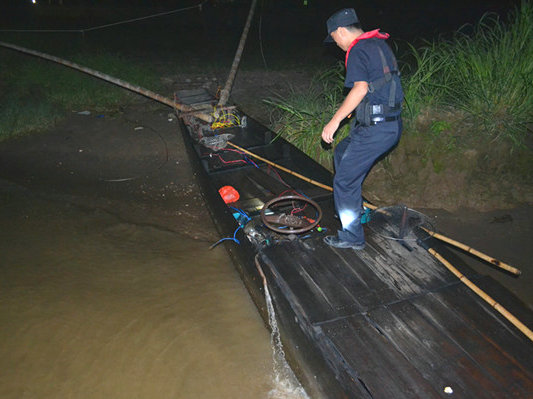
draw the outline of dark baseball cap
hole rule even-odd
[[[329,43],[334,41],[330,34],[338,28],[358,23],[359,21],[355,12],[354,8],[347,8],[338,11],[331,16],[327,21],[327,27],[328,35],[324,41],[324,42]]]

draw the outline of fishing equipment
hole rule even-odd
[[[241,119],[235,110],[235,107],[218,107],[214,106],[212,115],[214,119],[211,125],[212,130],[227,128],[235,126],[242,126]]]
[[[233,134],[226,133],[218,135],[210,136],[205,136],[199,139],[199,143],[204,146],[212,150],[217,151],[224,149],[227,145],[228,140],[232,139],[234,136]]]
[[[372,211],[367,224],[370,229],[383,238],[405,242],[415,242],[420,238],[415,234],[417,228],[425,228],[433,232],[434,228],[426,215],[402,205],[394,206],[378,208]]]

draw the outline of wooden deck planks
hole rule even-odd
[[[348,374],[353,376],[353,384],[362,383],[373,399],[388,399],[421,398],[428,399],[441,397],[438,392],[439,387],[432,386],[410,363],[401,353],[397,351],[383,335],[369,323],[364,315],[356,315],[345,319],[334,321],[321,326],[326,336],[331,342],[333,346],[332,350],[325,355],[333,358],[342,354],[342,362],[337,361],[337,364],[344,364]]]
[[[533,397],[533,346],[523,338],[517,330],[513,331],[499,321],[503,318],[493,309],[473,293],[461,286],[457,286],[416,299],[413,304],[427,320],[435,326],[471,358],[486,375],[500,387],[501,397],[507,394],[513,397]],[[517,354],[524,359],[520,363],[516,357]],[[482,328],[490,324],[490,328]]]
[[[321,237],[306,241],[307,249],[300,241],[288,242],[264,249],[264,253],[276,267],[281,277],[285,279],[297,297],[301,295],[309,296],[313,299],[305,305],[312,321],[317,323],[362,312],[383,305],[395,302],[452,284],[456,284],[457,280],[421,249],[409,252],[396,242],[385,242],[381,239],[374,240],[365,251],[332,248],[323,243]],[[387,258],[377,245],[385,246],[391,255]]]
[[[414,245],[412,252],[395,242],[373,237],[366,251],[357,251],[329,248],[318,239],[287,242],[263,250],[262,257],[275,276],[273,283],[282,285],[282,291],[293,305],[296,314],[302,314],[307,322],[323,330],[327,340],[331,341],[330,350],[323,354],[335,363],[335,357],[342,357],[341,364],[349,364],[346,373],[361,380],[374,398],[398,398],[446,396],[444,389],[451,386],[456,397],[497,398],[506,397],[533,397],[533,347],[492,309],[431,258],[427,259],[426,252]]]
[[[451,294],[445,295],[439,292],[433,294],[424,299],[430,303],[426,305],[415,303],[416,306],[423,310],[427,317],[432,319],[462,341],[465,346],[474,358],[492,356],[486,361],[479,361],[484,364],[490,364],[494,369],[491,373],[497,373],[510,378],[520,376],[519,380],[523,382],[528,381],[524,388],[533,395],[533,347],[528,339],[497,312],[466,287],[458,286],[450,289]],[[480,350],[476,345],[470,345],[471,340],[476,344],[476,337],[490,343],[490,347],[485,347]],[[488,361],[497,355],[492,355],[496,350],[505,357],[506,361]],[[437,306],[439,301],[446,306]],[[491,284],[494,288],[498,288],[498,284]],[[455,318],[459,319],[463,326],[461,326]],[[435,310],[431,307],[435,305]]]
[[[384,333],[390,344],[403,355],[416,370],[437,389],[443,393],[444,387],[451,387],[455,395],[459,397],[492,398],[500,398],[504,396],[506,391],[505,387],[493,378],[481,364],[462,345],[463,341],[458,340],[453,335],[449,334],[446,326],[436,323],[434,319],[429,319],[408,300],[394,305],[374,310],[367,315]],[[490,349],[486,342],[479,336],[468,332],[473,338],[472,344],[485,350]],[[425,303],[426,296],[413,299],[419,303]],[[464,323],[460,323],[455,327],[466,329]],[[501,355],[496,354],[495,359],[504,360]],[[440,311],[431,305],[431,311]]]

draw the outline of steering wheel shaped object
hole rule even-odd
[[[278,233],[285,234],[297,234],[306,232],[317,226],[322,217],[322,211],[319,205],[314,201],[306,197],[295,195],[288,195],[284,196],[278,197],[267,202],[261,210],[260,215],[262,221],[266,227]],[[266,212],[272,205],[295,200],[304,202],[310,205],[317,210],[317,215],[314,221],[309,221],[308,218],[297,216],[293,214],[284,214],[280,213],[266,214]]]

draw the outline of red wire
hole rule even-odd
[[[224,160],[220,154],[215,154],[214,152],[213,156],[217,156],[220,160],[222,163],[227,164],[231,164],[243,162],[241,163],[248,163],[244,160],[238,160],[228,161]]]
[[[274,171],[278,177],[279,179],[282,183],[283,184],[288,187],[292,187],[284,181],[279,173],[276,169],[271,167],[271,165],[268,165],[268,169]]]

